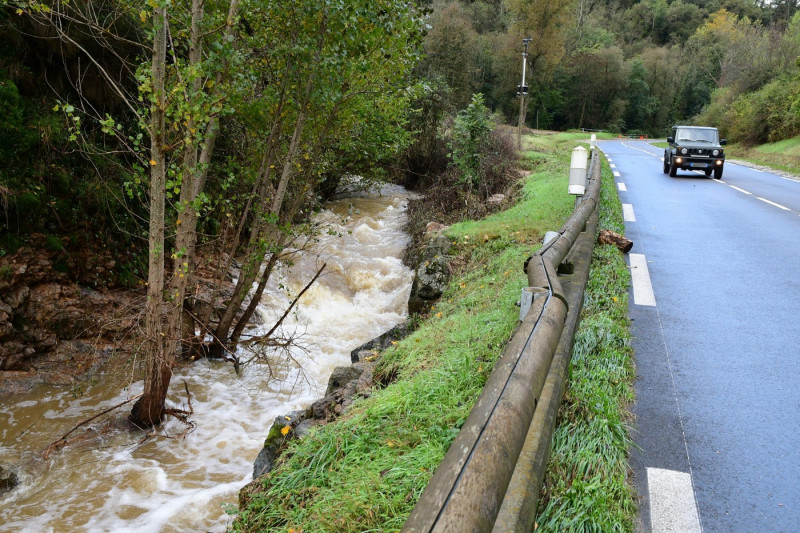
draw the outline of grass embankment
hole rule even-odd
[[[566,194],[570,149],[586,134],[565,134],[525,138],[527,150],[523,164],[533,171],[525,181],[520,201],[508,210],[479,221],[456,224],[446,232],[455,242],[456,270],[447,291],[414,333],[385,352],[379,364],[378,375],[393,382],[357,403],[336,422],[318,429],[305,439],[292,443],[275,469],[252,486],[233,529],[237,531],[354,532],[399,531],[471,409],[517,321],[519,309],[514,305],[526,280],[521,264],[539,246],[544,232],[559,228],[572,211],[573,198]],[[599,318],[585,318],[591,332],[581,334],[579,361],[605,355],[605,345],[619,346],[616,350],[628,355],[624,316],[626,272],[618,251],[598,250],[603,275],[613,280],[592,280],[596,290],[587,300],[587,310],[604,310]],[[624,437],[601,440],[599,453],[595,451],[599,437],[577,452],[591,458],[591,465],[564,466],[565,498],[559,497],[557,482],[548,489],[548,523],[576,516],[565,513],[556,503],[579,493],[603,503],[615,520],[630,524],[630,517],[618,518],[620,504],[610,504],[620,493],[615,484],[608,490],[590,474],[621,471],[624,486]],[[620,400],[605,393],[585,400],[582,390],[596,381],[618,380],[617,389],[624,389],[627,378],[614,373],[614,377],[582,378],[580,385],[569,388],[568,397],[577,407],[564,408],[565,420],[591,419],[592,425],[600,425],[600,420],[623,419],[619,412]],[[583,429],[560,429],[558,441],[589,433]],[[606,440],[621,448],[621,455],[605,452]],[[593,461],[595,456],[606,456],[614,464],[609,467]],[[609,363],[602,362],[593,366],[610,376]],[[560,451],[553,454],[559,465],[565,462]],[[597,519],[597,524],[611,524],[611,519]],[[606,293],[610,285],[621,293]],[[587,514],[582,505],[576,515]],[[623,504],[624,514],[629,512],[629,504]],[[610,202],[619,202],[607,194]]]
[[[749,147],[738,144],[728,145],[725,150],[731,159],[739,159],[800,176],[800,136],[773,143]]]
[[[636,509],[633,490],[628,482],[627,452],[631,445],[628,429],[631,419],[627,407],[633,400],[634,368],[628,317],[628,289],[630,276],[622,256],[614,246],[597,246],[594,251],[579,329],[575,336],[568,386],[560,410],[549,463],[539,502],[538,531],[559,531],[601,532],[632,531]],[[599,228],[623,233],[624,225],[620,205],[611,171],[604,162],[603,171]]]

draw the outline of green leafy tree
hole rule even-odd
[[[489,109],[484,105],[483,95],[477,94],[472,97],[470,104],[464,109],[458,113],[454,121],[452,137],[448,144],[451,150],[450,157],[460,174],[462,183],[466,184],[470,192],[479,187],[481,182],[481,174],[482,160],[490,139],[492,128]]]
[[[636,58],[630,62],[630,72],[626,92],[627,103],[624,118],[626,130],[652,130],[652,121],[659,108],[659,100],[651,94],[651,87],[647,81],[648,73],[641,59]]]
[[[479,54],[478,43],[478,34],[469,18],[470,12],[459,2],[450,2],[434,12],[429,22],[430,26],[424,45],[425,57],[418,70],[429,78],[438,77],[444,80],[451,90],[450,97],[454,108],[462,108],[467,105],[478,84],[479,70],[477,62]]]

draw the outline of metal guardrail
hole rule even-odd
[[[595,149],[588,172],[586,194],[556,237],[551,239],[527,261],[525,267],[534,296],[530,310],[504,350],[469,416],[404,525],[404,532],[531,532],[535,517],[536,501],[549,454],[553,427],[565,384],[574,331],[577,325],[595,237],[600,185],[600,161]],[[572,274],[559,274],[559,267],[567,258],[574,267]]]

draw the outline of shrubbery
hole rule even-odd
[[[741,143],[748,146],[778,141],[800,135],[800,83],[796,75],[784,75],[754,92],[743,94],[733,97],[730,90],[725,88],[715,91],[712,101],[696,119],[697,123],[718,125],[724,135],[731,141]]]

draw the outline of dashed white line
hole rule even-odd
[[[648,270],[646,258],[643,254],[628,254],[630,265],[634,304],[645,306],[656,306],[655,298]]]
[[[623,192],[627,191],[627,187],[626,187],[625,183],[620,182],[616,185],[618,185],[618,189]]]
[[[632,204],[622,204],[623,214],[623,218],[625,222],[636,222],[636,219]]]
[[[790,211],[791,209],[782,205],[761,197],[755,196],[755,198],[773,206],[779,208],[783,210]]]
[[[654,468],[646,468],[649,493],[651,526],[652,533],[680,532],[685,533],[698,533],[702,531],[693,490],[691,475],[683,472]]]
[[[729,187],[733,188],[733,189],[745,194],[750,195],[752,195],[752,193],[743,189],[740,188],[732,185],[729,185]]]
[[[613,171],[613,175],[616,177],[620,177],[621,175],[619,171]]]

